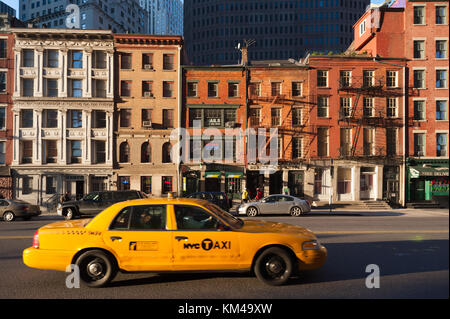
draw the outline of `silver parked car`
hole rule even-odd
[[[41,213],[40,207],[36,205],[33,205],[24,201],[15,199],[14,200],[6,199],[0,199],[0,216],[4,221],[9,222],[13,221],[17,218],[23,218],[24,220],[28,220],[35,216],[39,216]]]
[[[252,217],[259,215],[266,214],[289,214],[293,216],[300,216],[303,214],[311,211],[311,207],[307,201],[293,196],[279,194],[271,195],[266,197],[259,201],[245,203],[239,206],[237,211],[239,215],[246,215]]]

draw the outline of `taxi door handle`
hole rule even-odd
[[[184,240],[188,240],[188,237],[181,236],[178,236],[174,238],[179,241]]]
[[[117,240],[120,241],[122,240],[122,237],[116,236],[112,236],[114,237],[110,237],[113,242]]]

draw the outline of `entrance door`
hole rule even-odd
[[[278,171],[270,175],[270,180],[269,193],[272,194],[281,194],[282,192],[282,171]]]
[[[76,181],[76,199],[78,200],[82,198],[83,198],[84,194],[84,181]]]
[[[363,199],[375,199],[374,175],[375,174],[361,174],[360,179],[360,198]]]
[[[416,179],[414,183],[414,199],[417,201],[421,201],[425,200],[425,181],[423,180],[418,180]]]

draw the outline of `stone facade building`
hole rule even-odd
[[[13,118],[14,136],[12,165],[14,180],[14,197],[47,207],[53,205],[59,194],[68,192],[74,197],[80,197],[91,191],[107,189],[111,187],[113,156],[114,66],[114,43],[111,31],[103,31],[51,29],[11,29],[15,37],[14,56],[15,73],[13,96]]]

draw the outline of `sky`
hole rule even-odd
[[[18,14],[18,12],[19,0],[2,0],[4,3],[10,6],[16,10],[17,14]],[[372,3],[377,4],[384,2],[386,0],[371,0]]]

